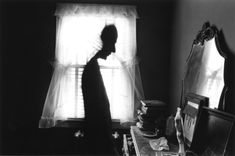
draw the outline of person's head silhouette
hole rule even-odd
[[[104,59],[108,58],[106,57],[112,53],[110,52],[116,52],[115,45],[118,35],[117,31],[116,26],[112,24],[113,25],[106,25],[103,29],[101,33],[101,36],[100,36],[103,46],[102,44],[102,48],[99,52],[99,57]]]

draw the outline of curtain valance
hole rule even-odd
[[[94,16],[104,16],[111,15],[115,17],[116,16],[121,16],[137,18],[138,17],[135,6],[125,5],[126,6],[118,5],[113,5],[87,4],[57,4],[57,8],[55,14],[57,16],[76,15],[81,14],[79,15]]]

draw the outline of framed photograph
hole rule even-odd
[[[183,113],[184,119],[184,136],[186,145],[190,148],[190,147],[192,143],[195,131],[197,127],[198,121],[200,117],[200,114],[202,106],[207,106],[209,101],[210,100],[206,97],[192,93],[190,93],[185,96]]]

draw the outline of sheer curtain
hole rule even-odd
[[[138,62],[136,58],[136,22],[137,14],[134,6],[109,5],[67,4],[58,4],[56,12],[57,22],[56,51],[56,59],[54,72],[45,102],[39,126],[41,128],[53,127],[58,120],[66,120],[70,118],[83,118],[84,116],[83,100],[81,88],[81,77],[83,68],[89,60],[102,46],[100,38],[100,34],[104,26],[108,24],[115,24],[118,31],[118,39],[116,45],[116,53],[111,55],[105,60],[98,60],[106,89],[110,103],[110,108],[112,119],[119,119],[123,122],[133,120],[134,116],[134,106],[136,102],[136,98],[139,100],[144,99],[144,97],[140,75],[139,73]]]

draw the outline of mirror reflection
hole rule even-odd
[[[222,54],[219,48],[217,40],[217,36],[216,31],[210,27],[206,28],[200,32],[197,38],[194,42],[191,52],[186,64],[186,69],[184,81],[184,95],[188,93],[195,93],[209,98],[209,107],[217,109],[219,106],[221,94],[223,90],[224,86],[224,69],[225,59]]]

